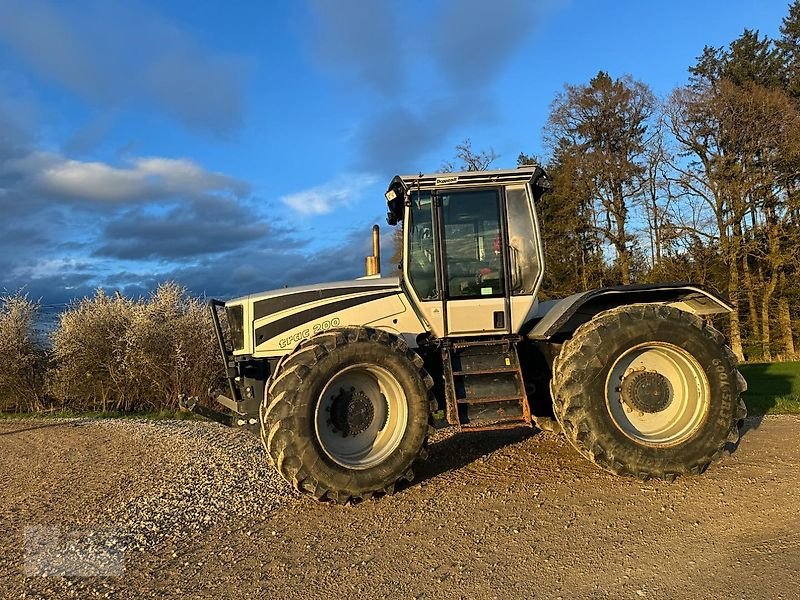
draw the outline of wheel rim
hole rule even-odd
[[[655,446],[670,446],[680,444],[695,433],[707,417],[710,394],[708,380],[701,366],[688,352],[676,346],[660,342],[651,342],[629,349],[617,359],[610,370],[606,385],[606,404],[613,422],[624,434],[638,442]]]
[[[338,464],[353,469],[367,469],[383,461],[397,449],[405,433],[408,420],[408,410],[406,396],[396,378],[384,368],[374,365],[355,365],[342,370],[332,377],[321,393],[315,412],[315,429],[318,441],[326,455]]]

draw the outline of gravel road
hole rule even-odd
[[[476,433],[453,436],[450,430],[439,430],[428,462],[420,468],[415,483],[393,496],[348,507],[324,505],[297,496],[268,467],[256,437],[206,422],[112,420],[2,421],[0,429],[0,597],[57,598],[198,598],[597,598],[797,598],[800,561],[800,472],[800,417],[782,416],[749,420],[740,448],[702,476],[669,483],[622,479],[605,474],[580,458],[558,434],[523,431]],[[61,576],[84,568],[83,576]]]

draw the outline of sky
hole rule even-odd
[[[91,294],[98,287],[136,297],[150,292],[160,281],[175,280],[194,293],[224,298],[294,285],[348,279],[362,275],[373,223],[381,223],[386,257],[392,228],[385,224],[384,191],[394,174],[436,171],[453,156],[456,144],[468,138],[476,150],[492,148],[499,156],[492,168],[513,168],[520,152],[543,156],[542,131],[551,101],[564,85],[585,83],[600,70],[641,79],[662,97],[687,80],[687,69],[706,45],[725,46],[747,28],[776,37],[788,2],[722,0],[657,2],[570,0],[278,0],[204,1],[0,0],[0,292],[21,290],[51,306]]]

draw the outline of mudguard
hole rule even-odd
[[[570,333],[583,323],[602,311],[627,304],[640,303],[663,303],[701,316],[731,312],[733,308],[723,297],[698,285],[687,283],[667,283],[653,285],[645,284],[625,285],[601,288],[575,294],[565,298],[540,303],[525,328],[530,328],[526,335],[531,340],[547,340],[561,333]]]

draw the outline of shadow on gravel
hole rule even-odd
[[[430,446],[430,457],[415,469],[416,477],[409,487],[413,487],[447,472],[459,469],[492,452],[501,448],[524,440],[540,433],[538,429],[520,428],[519,429],[481,432],[463,432],[452,436]]]
[[[45,428],[64,427],[76,427],[80,423],[73,422],[69,423],[59,422],[55,422],[53,423],[41,424],[22,428],[11,431],[0,432],[0,436],[7,436],[31,431]]]
[[[730,449],[731,453],[736,450],[744,437],[750,432],[759,428],[765,416],[763,413],[746,418],[739,429],[740,437],[736,444],[728,444],[734,448]]]

